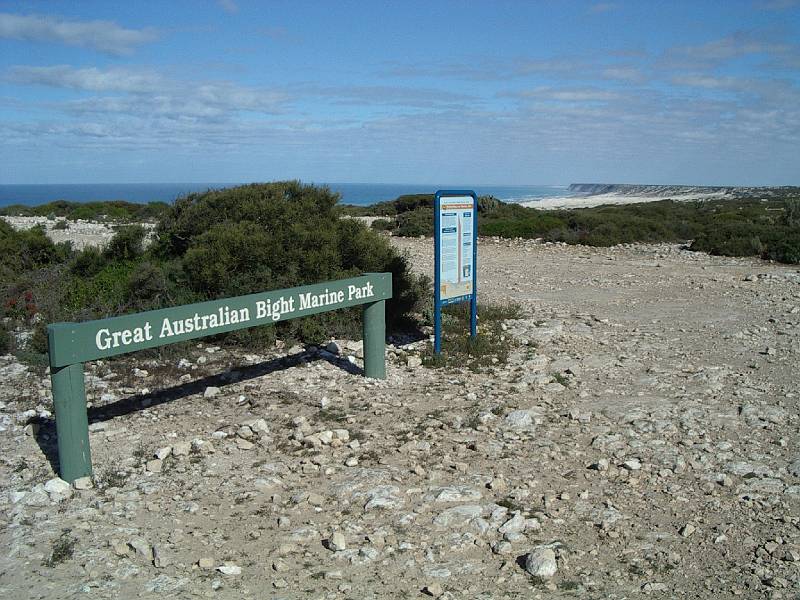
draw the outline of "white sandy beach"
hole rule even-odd
[[[710,192],[708,193],[697,193],[662,195],[634,195],[615,193],[554,197],[541,200],[522,202],[522,206],[544,210],[590,208],[605,205],[619,205],[651,202],[669,199],[680,201],[691,201],[717,199],[723,199],[730,196],[724,192]]]

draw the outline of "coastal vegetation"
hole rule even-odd
[[[479,235],[509,238],[540,239],[544,241],[595,246],[610,246],[627,243],[689,242],[690,249],[728,256],[756,256],[785,263],[800,263],[800,199],[788,192],[785,196],[774,196],[766,200],[752,198],[707,200],[690,202],[667,200],[639,204],[613,205],[571,210],[538,210],[488,197],[479,198]],[[433,195],[400,196],[395,202],[377,204],[372,207],[344,208],[347,213],[382,217],[373,224],[376,229],[389,231],[394,235],[411,237],[433,235]]]
[[[88,247],[78,252],[68,243],[52,243],[41,226],[19,231],[0,219],[0,352],[21,351],[14,329],[24,323],[31,332],[24,346],[29,359],[41,358],[47,346],[44,324],[49,322],[92,319],[353,276],[365,272],[390,271],[393,275],[394,297],[387,312],[390,329],[403,329],[430,322],[430,281],[412,274],[406,258],[391,246],[380,231],[402,236],[430,236],[433,232],[433,195],[410,195],[368,207],[343,206],[329,189],[292,182],[275,182],[191,194],[169,205],[117,203],[52,203],[38,207],[23,207],[31,215],[54,215],[60,219],[114,217],[116,234],[104,248]],[[479,235],[601,246],[640,242],[687,242],[689,249],[731,256],[751,256],[800,265],[800,199],[787,192],[784,196],[695,202],[662,201],[585,209],[542,211],[488,197],[479,198]],[[277,337],[312,342],[359,335],[360,311],[356,307],[230,334],[225,339],[258,345],[272,342]],[[496,319],[483,317],[483,327],[492,334],[475,344],[455,336],[450,348],[475,368],[482,368],[505,351]],[[445,317],[459,331],[463,330],[463,315],[455,309]],[[135,222],[152,218],[157,222],[150,240],[146,228]],[[370,229],[350,216],[377,216]],[[437,367],[442,357],[426,356],[425,363]],[[489,338],[499,346],[483,347]],[[13,206],[2,212],[19,215]]]
[[[121,201],[74,202],[62,200],[35,206],[16,204],[0,208],[0,216],[46,217],[51,219],[60,218],[71,220],[83,220],[125,222],[140,222],[156,220],[170,209],[169,204],[162,202],[151,202],[146,204]]]
[[[11,324],[38,322],[37,350],[46,351],[43,329],[46,322],[91,319],[350,277],[366,272],[392,272],[394,293],[387,312],[390,329],[406,327],[421,307],[430,286],[426,279],[412,274],[406,259],[381,236],[356,220],[341,218],[337,207],[338,197],[327,189],[293,182],[275,182],[189,195],[178,200],[159,216],[152,243],[146,244],[146,229],[136,224],[120,226],[111,242],[103,249],[91,247],[75,252],[67,243],[52,244],[41,227],[19,232],[0,220],[0,270],[4,302],[2,314]],[[359,337],[361,317],[359,308],[340,310],[230,334],[227,338],[259,345],[274,341],[277,332],[282,338],[316,342],[335,336]],[[0,331],[0,344],[9,342]]]
[[[442,307],[442,352],[438,354],[434,353],[432,345],[427,346],[422,356],[423,365],[430,368],[449,367],[465,367],[474,372],[483,372],[493,367],[505,365],[513,348],[511,337],[507,335],[503,327],[506,320],[523,318],[523,309],[518,303],[492,304],[478,304],[477,311],[478,320],[477,335],[474,339],[469,336],[471,312],[470,304],[466,302]]]

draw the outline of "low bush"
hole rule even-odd
[[[159,224],[153,253],[162,261],[178,261],[186,286],[201,299],[211,299],[308,284],[354,276],[366,272],[392,272],[394,292],[386,316],[394,328],[406,322],[424,297],[427,284],[410,272],[407,260],[391,247],[384,239],[355,219],[340,219],[336,205],[339,198],[327,188],[303,185],[298,182],[277,182],[268,184],[257,184],[187,196],[177,201]],[[361,312],[357,309],[327,313],[280,324],[283,335],[308,340],[319,340],[328,335],[358,335]]]
[[[109,260],[131,261],[139,257],[144,253],[144,243],[146,232],[142,225],[137,224],[120,227],[115,234],[106,247],[104,253]]]
[[[4,220],[0,220],[0,282],[6,283],[10,282],[19,274],[64,261],[71,255],[71,247],[68,243],[54,244],[46,235],[43,228],[39,227],[19,231],[15,230]]]
[[[371,228],[377,231],[387,231],[392,229],[394,225],[392,220],[386,219],[377,219],[370,224]]]
[[[539,238],[548,241],[595,246],[611,246],[625,243],[692,242],[691,249],[733,256],[756,256],[784,262],[798,263],[797,231],[800,227],[800,199],[795,196],[797,188],[777,189],[768,200],[749,198],[687,202],[667,200],[638,204],[606,206],[583,209],[544,211],[504,202],[491,197],[481,197],[478,201],[480,235],[513,238]],[[380,203],[364,214],[397,214],[396,220],[391,229],[394,235],[413,237],[433,235],[432,197],[402,197],[391,203]]]
[[[392,230],[393,234],[405,237],[432,236],[434,228],[434,213],[432,208],[426,207],[400,213],[399,212]]]
[[[10,353],[12,350],[12,336],[4,324],[0,323],[0,355],[4,355]]]
[[[444,307],[442,313],[442,352],[438,355],[434,353],[432,344],[428,345],[422,356],[423,365],[431,368],[446,367],[465,367],[475,372],[481,372],[491,367],[506,364],[513,345],[512,337],[506,335],[502,328],[503,320],[521,318],[523,309],[516,303],[478,305],[478,325],[476,338],[470,337],[470,324],[471,312],[469,303],[461,303]]]
[[[762,257],[768,259],[791,264],[800,264],[800,225],[792,230],[783,234],[775,236],[769,242],[762,252]]]
[[[429,292],[429,280],[411,274],[407,258],[394,249],[386,239],[357,220],[341,218],[336,195],[326,188],[304,185],[297,182],[277,182],[192,194],[179,200],[160,216],[153,245],[144,248],[145,229],[139,225],[121,226],[104,250],[90,247],[74,254],[66,245],[54,245],[39,228],[19,233],[0,220],[0,267],[5,275],[6,315],[18,320],[30,320],[28,305],[43,314],[44,322],[80,321],[356,276],[366,272],[392,272],[394,294],[387,307],[387,326],[396,330],[409,326]],[[280,337],[318,343],[334,336],[361,336],[361,310],[360,306],[280,323],[276,326]],[[276,327],[264,327],[240,331],[228,338],[256,345],[275,340]],[[29,353],[44,348],[39,335]]]
[[[125,222],[138,221],[136,222],[156,220],[168,210],[169,205],[163,202],[152,202],[144,204],[120,201],[76,202],[61,200],[37,206],[13,205],[0,209],[0,215],[7,216],[44,216],[51,220],[58,218],[65,218],[70,220],[121,221]]]

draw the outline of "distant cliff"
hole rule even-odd
[[[610,194],[661,197],[665,198],[686,195],[724,195],[734,197],[768,197],[790,193],[800,193],[800,188],[787,186],[781,187],[755,187],[660,185],[619,184],[583,183],[574,183],[569,186],[569,191],[573,193],[589,195]]]

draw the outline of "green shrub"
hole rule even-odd
[[[127,284],[128,304],[132,309],[143,310],[156,306],[163,305],[169,293],[169,284],[164,266],[151,261],[146,261],[136,264],[128,276]]]
[[[70,277],[65,283],[61,292],[63,296],[60,313],[51,317],[52,320],[83,320],[91,318],[102,318],[129,312],[131,308],[129,295],[130,287],[130,276],[136,266],[130,262],[115,261],[107,264],[92,277]]]
[[[504,203],[498,199],[492,196],[480,196],[478,199],[478,211],[482,216],[490,215],[502,207]]]
[[[0,281],[8,282],[16,275],[51,264],[64,261],[71,253],[71,247],[67,244],[54,244],[46,235],[43,227],[36,227],[26,230],[15,231],[5,220],[0,220]]]
[[[75,202],[59,200],[38,206],[12,205],[0,209],[0,215],[15,216],[45,216],[51,220],[61,217],[71,220],[83,219],[87,220],[140,221],[150,221],[156,219],[168,209],[169,205],[163,202],[151,202],[147,204],[142,204],[123,201]]]
[[[770,243],[764,252],[764,258],[792,264],[800,264],[800,228],[793,231],[789,232]]]
[[[61,253],[40,231],[15,232],[0,222],[0,248],[8,250],[0,259],[6,270],[14,269],[14,286],[6,291],[15,294],[14,310],[19,306],[18,296],[29,292],[42,303],[46,322],[84,320],[350,277],[366,272],[391,272],[393,276],[393,297],[387,308],[388,325],[395,328],[406,325],[428,292],[428,280],[411,275],[406,258],[391,247],[385,238],[354,219],[339,219],[338,197],[327,189],[292,182],[279,182],[190,195],[178,201],[163,214],[158,224],[156,241],[150,248],[144,249],[145,229],[139,225],[121,226],[105,250],[90,247],[73,255]],[[359,336],[362,316],[359,308],[336,311],[278,324],[281,337],[320,342],[330,336]],[[274,340],[274,326],[237,332],[231,339],[258,344]],[[32,268],[23,275],[16,271],[20,262]],[[62,206],[58,209],[76,214],[74,207]]]
[[[393,221],[386,219],[377,219],[371,223],[371,228],[377,231],[386,231],[391,230],[394,224]]]
[[[336,204],[339,198],[327,188],[303,185],[298,182],[276,182],[267,184],[257,184],[191,195],[177,201],[159,224],[153,253],[161,261],[175,261],[180,264],[184,283],[199,299],[212,299],[308,284],[354,276],[366,272],[392,272],[394,293],[388,305],[387,316],[390,326],[399,327],[419,306],[426,282],[411,274],[406,258],[400,255],[379,235],[355,219],[340,219]],[[357,335],[360,330],[360,309],[327,313],[280,324],[281,335],[311,341],[334,335]]]
[[[78,540],[71,535],[71,529],[64,529],[59,537],[53,540],[50,556],[42,561],[42,565],[47,567],[52,568],[62,563],[72,559]]]
[[[424,207],[419,209],[399,213],[396,219],[395,225],[392,231],[397,235],[406,237],[433,236],[434,230],[434,213],[432,208]]]
[[[4,355],[10,353],[12,349],[12,337],[10,333],[4,324],[0,323],[0,355]]]
[[[39,354],[46,354],[48,351],[48,340],[46,328],[46,324],[43,322],[38,322],[34,328],[32,336],[28,342],[27,349],[32,352]]]
[[[115,234],[105,249],[104,253],[107,258],[111,260],[116,260],[127,261],[135,259],[141,256],[144,250],[144,243],[146,231],[142,225],[137,224],[120,227]]]
[[[788,198],[785,202],[783,221],[784,225],[791,228],[796,228],[800,227],[800,198]]]
[[[594,246],[611,246],[624,243],[644,242],[651,243],[692,241],[691,249],[724,255],[743,256],[760,256],[786,262],[796,262],[795,232],[800,226],[800,199],[780,194],[796,194],[796,187],[784,191],[777,189],[768,201],[749,198],[692,202],[677,202],[669,200],[627,205],[614,205],[583,209],[544,211],[503,202],[491,197],[480,197],[478,203],[478,230],[480,235],[513,238],[540,238],[544,240]],[[412,237],[433,235],[433,214],[429,204],[421,198],[416,203],[405,196],[391,203],[381,203],[372,214],[398,214],[392,230],[395,235]]]
[[[433,209],[435,194],[412,194],[408,195],[400,195],[393,203],[395,209],[398,215],[406,212],[413,211],[423,208],[428,208]]]
[[[73,274],[82,277],[91,277],[99,273],[108,262],[106,256],[100,248],[93,246],[88,246],[76,254],[71,264],[70,269]]]
[[[481,372],[490,367],[505,364],[513,345],[513,339],[502,330],[503,320],[521,318],[523,313],[519,304],[478,304],[478,330],[475,339],[470,336],[470,321],[471,315],[469,303],[460,303],[454,305],[444,306],[442,313],[442,352],[438,355],[434,353],[432,344],[428,345],[422,356],[423,364],[432,368],[448,366],[455,367],[466,367],[475,372]]]
[[[711,228],[699,234],[692,244],[690,249],[703,251],[716,255],[739,256],[746,256],[761,255],[764,249],[761,238],[767,239],[771,236],[769,232],[754,228],[750,224],[734,222],[730,223],[720,224],[715,228]]]

